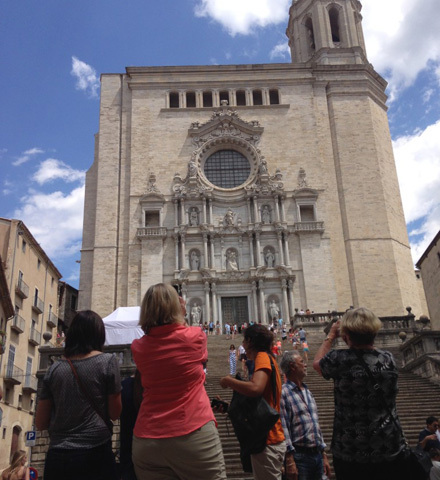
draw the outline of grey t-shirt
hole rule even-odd
[[[40,399],[49,399],[53,402],[49,430],[51,448],[73,449],[84,448],[93,448],[109,441],[111,437],[110,431],[103,419],[98,415],[88,399],[84,396],[70,367],[66,360],[59,360],[52,365],[44,377]],[[85,389],[92,398],[101,415],[110,423],[108,415],[108,395],[119,393],[121,389],[120,375],[116,355],[103,353],[92,357],[72,361],[72,362]]]

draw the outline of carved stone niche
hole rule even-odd
[[[270,268],[274,268],[276,264],[276,261],[275,252],[274,248],[270,246],[266,246],[263,251],[264,261],[266,267]]]
[[[188,254],[190,269],[193,271],[199,271],[201,267],[201,254],[199,250],[197,249],[193,249],[189,251],[189,256]]]
[[[200,212],[198,208],[194,206],[193,206],[189,208],[188,215],[188,225],[191,227],[195,227],[199,225],[200,223]]]
[[[266,204],[263,204],[261,208],[261,222],[264,224],[270,224],[272,221],[272,209],[270,205]]]

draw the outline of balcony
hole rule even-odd
[[[36,393],[37,391],[38,381],[35,375],[25,375],[22,387],[23,392],[26,393]]]
[[[31,328],[30,331],[29,340],[28,338],[29,343],[35,346],[37,346],[41,344],[41,333],[38,332],[35,328]]]
[[[19,279],[17,283],[15,291],[18,296],[24,299],[24,298],[28,298],[29,294],[29,286],[21,279]]]
[[[11,363],[9,363],[5,366],[4,377],[4,382],[10,385],[18,385],[22,383],[23,377],[23,370]]]
[[[146,227],[142,228],[138,228],[137,231],[137,237],[142,239],[143,238],[166,238],[167,234],[167,228],[163,227]]]
[[[15,315],[11,324],[11,329],[20,334],[24,332],[26,323],[25,321],[20,315],[16,314]]]
[[[58,324],[58,317],[54,314],[51,312],[50,311],[47,321],[47,325],[51,328],[56,328]]]
[[[307,233],[320,233],[324,232],[324,222],[322,221],[310,221],[306,222],[299,222],[295,223],[293,228],[293,232],[298,233],[306,232]]]
[[[39,314],[42,314],[44,309],[44,303],[39,297],[35,297],[32,305],[32,309]]]

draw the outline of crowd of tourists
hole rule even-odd
[[[293,348],[277,349],[273,329],[257,323],[247,325],[243,332],[243,343],[237,348],[231,343],[228,356],[230,374],[220,379],[220,387],[234,391],[230,406],[220,399],[209,399],[206,392],[204,368],[208,359],[207,336],[201,328],[187,326],[185,302],[171,285],[158,284],[149,288],[143,299],[140,314],[140,325],[146,335],[132,343],[131,350],[137,369],[135,378],[130,377],[121,382],[118,362],[115,354],[103,353],[105,330],[101,317],[93,311],[78,312],[67,332],[63,357],[49,368],[45,375],[39,396],[35,422],[38,430],[48,430],[50,441],[44,472],[44,480],[166,480],[226,480],[226,468],[214,412],[228,412],[240,443],[242,465],[246,471],[252,471],[254,480],[321,480],[335,477],[339,480],[398,480],[440,479],[440,438],[437,417],[429,417],[419,439],[420,450],[431,453],[431,473],[422,467],[408,447],[396,409],[398,371],[391,352],[375,348],[374,339],[382,323],[374,313],[364,308],[349,309],[341,320],[334,323],[315,355],[312,367],[326,379],[334,382],[335,415],[331,445],[327,447],[321,431],[315,399],[306,384],[307,364],[305,356],[306,333],[303,329],[288,332]],[[30,478],[25,456],[17,453],[0,480],[21,480]],[[113,420],[120,418],[121,461],[118,469],[112,449]],[[252,415],[258,420],[249,432],[240,431],[240,418]],[[334,343],[339,336],[347,345],[348,349],[334,349]],[[332,469],[327,454],[328,450],[332,455]]]

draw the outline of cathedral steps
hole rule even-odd
[[[416,445],[420,431],[424,428],[426,418],[431,415],[440,416],[440,387],[423,378],[407,372],[399,372],[399,393],[397,399],[397,409],[408,443],[412,446]],[[229,374],[228,350],[231,343],[238,349],[243,337],[238,334],[235,339],[226,339],[225,335],[209,336],[208,341],[209,359],[206,389],[210,398],[220,395],[225,401],[230,401],[232,394],[230,389],[223,390],[219,385],[219,381],[222,376]],[[312,340],[309,344],[310,349],[306,382],[317,402],[321,427],[325,441],[329,447],[331,442],[334,412],[333,397],[333,382],[327,381],[318,375],[312,368],[313,358],[321,342]],[[251,475],[242,472],[239,456],[239,446],[232,427],[226,415],[218,414],[216,416],[227,468],[228,480],[251,479]],[[397,359],[401,356],[396,348],[389,348],[395,355]],[[241,365],[238,361],[237,372],[241,372]],[[290,345],[286,342],[285,347],[291,349]]]

